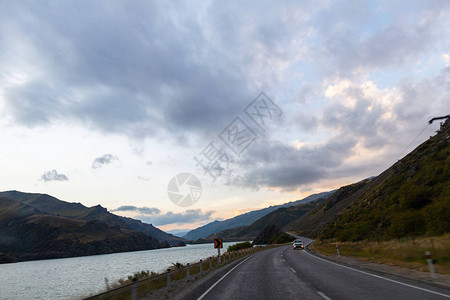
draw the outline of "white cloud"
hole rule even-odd
[[[51,170],[45,173],[41,176],[41,180],[42,180],[46,182],[53,181],[68,181],[68,177],[67,176],[63,174],[59,174],[56,170]]]
[[[450,55],[448,54],[442,54],[442,58],[444,62],[445,62],[447,67],[450,66]]]

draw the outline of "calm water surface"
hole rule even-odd
[[[213,249],[213,244],[202,244],[200,245],[189,245],[185,247],[151,250],[81,257],[32,261],[7,264],[0,264],[0,299],[79,299],[102,290],[105,288],[105,277],[112,283],[137,271],[146,270],[159,272],[165,270],[175,262],[190,263],[198,261],[217,254],[217,249]],[[225,249],[235,243],[223,243]]]

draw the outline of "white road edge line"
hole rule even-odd
[[[319,291],[317,291],[317,294],[321,296],[323,299],[328,300],[333,300],[331,298],[327,296],[323,293]]]
[[[198,298],[197,299],[197,300],[201,300],[202,299],[221,281],[229,274],[240,265],[253,256],[250,256],[238,264],[229,271],[217,281],[207,290]]]
[[[450,298],[450,295],[448,295],[437,292],[423,288],[415,286],[398,281],[380,276],[349,267],[339,264],[335,263],[308,253],[308,251],[305,251],[307,254],[315,258],[326,262],[332,264],[361,273],[372,276],[376,278],[382,279],[402,285],[413,288],[438,295],[448,298]]]
[[[293,268],[289,267],[289,268],[293,273],[297,273],[296,272]]]

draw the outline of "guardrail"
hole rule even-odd
[[[266,247],[255,247],[243,249],[236,251],[226,252],[219,256],[213,256],[195,263],[187,263],[186,265],[174,266],[165,272],[146,278],[138,280],[134,280],[131,282],[90,297],[84,298],[87,300],[113,299],[130,299],[135,300],[150,295],[153,291],[164,292],[169,292],[181,282],[188,282],[203,276],[208,273],[242,257],[261,250]]]

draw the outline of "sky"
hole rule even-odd
[[[192,1],[6,1],[0,3],[0,189],[49,194],[63,200],[91,206],[99,204],[116,214],[137,218],[165,230],[194,228],[217,219],[221,220],[252,210],[300,199],[311,194],[330,190],[379,174],[434,133],[439,127],[438,122],[427,126],[428,119],[448,114],[450,105],[450,1]]]

